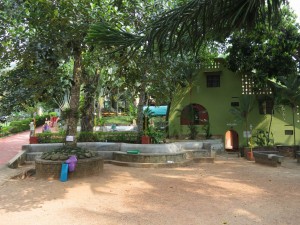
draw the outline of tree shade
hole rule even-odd
[[[238,29],[251,29],[259,21],[271,20],[271,16],[280,12],[280,8],[282,4],[286,4],[285,0],[191,0],[182,4],[178,7],[172,10],[164,12],[159,18],[155,19],[141,35],[136,35],[130,34],[124,31],[111,28],[104,23],[99,23],[91,28],[89,32],[89,40],[95,43],[98,43],[103,46],[114,46],[123,50],[128,47],[135,49],[141,47],[151,54],[155,51],[162,52],[173,52],[185,50],[190,50],[197,52],[203,43],[209,40],[223,40],[230,35],[230,33]]]

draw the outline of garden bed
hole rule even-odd
[[[86,159],[79,159],[77,162],[76,166],[75,171],[68,174],[69,179],[86,177],[90,176],[99,175],[103,172],[103,165],[104,163],[102,157],[97,156],[97,157],[90,158]],[[51,179],[58,179],[60,178],[61,168],[64,161],[58,161],[44,160],[39,157],[35,160],[36,177],[38,178]]]

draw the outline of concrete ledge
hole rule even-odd
[[[92,151],[103,151],[101,150],[110,151],[120,151],[120,147],[121,143],[100,142],[78,142],[77,145],[79,147],[88,149]],[[23,145],[22,148],[23,150],[27,150],[29,152],[45,152],[60,148],[61,147],[65,144],[62,143],[48,143],[44,144],[35,144]]]
[[[128,154],[125,152],[114,152],[113,155],[113,160],[123,162],[145,163],[170,163],[181,162],[187,159],[186,158],[185,152],[175,153],[150,153],[132,154]]]
[[[211,156],[211,152],[209,150],[205,150],[201,149],[203,150],[186,150],[184,151],[186,155],[186,159],[191,159],[203,157],[207,157]]]
[[[275,167],[280,166],[283,161],[284,157],[285,156],[280,156],[277,151],[268,151],[264,152],[260,151],[259,152],[253,151],[253,155],[255,159],[255,163],[258,163],[268,165]]]
[[[122,152],[126,152],[130,150],[140,150],[141,153],[176,153],[181,152],[180,148],[175,144],[174,143],[166,144],[133,144],[121,143],[120,150]]]
[[[69,171],[68,175],[68,179],[86,177],[88,176],[99,175],[103,172],[103,165],[104,160],[100,157],[92,157],[94,158],[84,159],[79,159],[77,162],[76,166],[75,171],[71,173]],[[35,161],[36,177],[38,178],[51,179],[59,179],[60,177],[62,163],[64,163],[64,161],[57,161],[43,160],[39,158],[38,157]]]
[[[26,159],[26,157],[27,151],[22,150],[22,151],[18,153],[15,157],[10,160],[7,165],[8,167],[14,169],[19,167],[17,166],[19,166],[25,163]]]
[[[107,160],[106,163],[109,163],[114,165],[131,167],[142,168],[171,168],[182,167],[190,165],[190,164],[194,162],[191,160],[186,160],[182,162],[168,163],[143,163],[127,162],[123,162],[112,160]]]
[[[211,157],[201,157],[199,158],[195,158],[192,160],[196,163],[214,163],[215,158]]]

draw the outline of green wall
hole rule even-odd
[[[178,87],[172,101],[169,116],[169,133],[170,137],[178,136],[182,138],[188,136],[189,130],[187,125],[180,125],[180,111],[186,106],[193,103],[201,105],[207,109],[209,115],[210,129],[212,135],[224,138],[226,131],[230,129],[232,124],[234,130],[238,132],[239,136],[239,146],[246,145],[247,139],[243,137],[243,132],[245,129],[245,125],[236,120],[230,111],[232,101],[238,101],[238,99],[242,94],[242,84],[240,75],[232,72],[221,66],[216,69],[204,69],[200,70],[195,74],[193,79],[188,86],[184,88]],[[285,135],[285,129],[293,130],[293,126],[286,126],[292,124],[292,115],[291,110],[287,107],[285,107],[285,116],[282,115],[282,112],[275,110],[272,121],[271,131],[274,136],[275,144],[289,145],[293,145],[293,135]],[[254,107],[249,116],[249,124],[252,124],[254,134],[256,129],[261,129],[268,130],[271,115],[259,115],[258,101],[255,101]],[[206,87],[206,76],[203,72],[211,72],[213,71],[221,71],[220,82],[220,87],[216,87],[210,88]],[[300,130],[299,115],[295,115],[297,129],[296,130],[296,144],[300,146]],[[199,132],[203,134],[202,125],[198,125]]]

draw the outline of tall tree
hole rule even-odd
[[[43,73],[45,80],[54,79],[52,75],[53,69],[71,60],[73,61],[73,71],[70,92],[70,108],[68,111],[68,124],[67,135],[74,136],[74,141],[69,143],[76,146],[76,132],[79,115],[78,109],[83,67],[82,59],[83,55],[87,50],[87,46],[84,41],[90,24],[106,12],[106,6],[110,7],[106,1],[101,3],[96,0],[84,0],[80,1],[74,0],[62,0],[58,1],[46,0],[28,0],[26,1],[5,1],[2,6],[5,8],[5,20],[2,25],[7,28],[6,32],[2,33],[1,39],[5,50],[1,55],[5,62],[14,61],[35,67],[40,69]]]
[[[98,41],[101,45],[108,46],[114,45],[122,49],[130,47],[136,50],[142,46],[149,54],[155,51],[164,52],[180,52],[183,50],[191,50],[197,53],[202,44],[209,40],[223,40],[230,35],[233,31],[245,28],[250,29],[258,22],[270,20],[273,14],[279,15],[280,7],[287,2],[284,0],[270,0],[266,1],[256,0],[217,0],[213,1],[209,0],[191,0],[187,1],[182,1],[178,7],[164,12],[161,16],[152,21],[146,29],[136,33],[129,32],[111,27],[104,22],[100,22],[89,31],[89,37],[95,41]]]
[[[229,67],[234,72],[238,71],[245,74],[252,75],[256,83],[265,84],[269,78],[272,78],[295,73],[300,62],[300,29],[299,24],[296,23],[294,15],[286,7],[282,9],[282,13],[279,21],[274,22],[274,19],[270,25],[271,29],[265,29],[265,24],[259,23],[250,31],[246,31],[244,30],[236,32],[229,38],[227,45],[228,46],[226,59]]]

